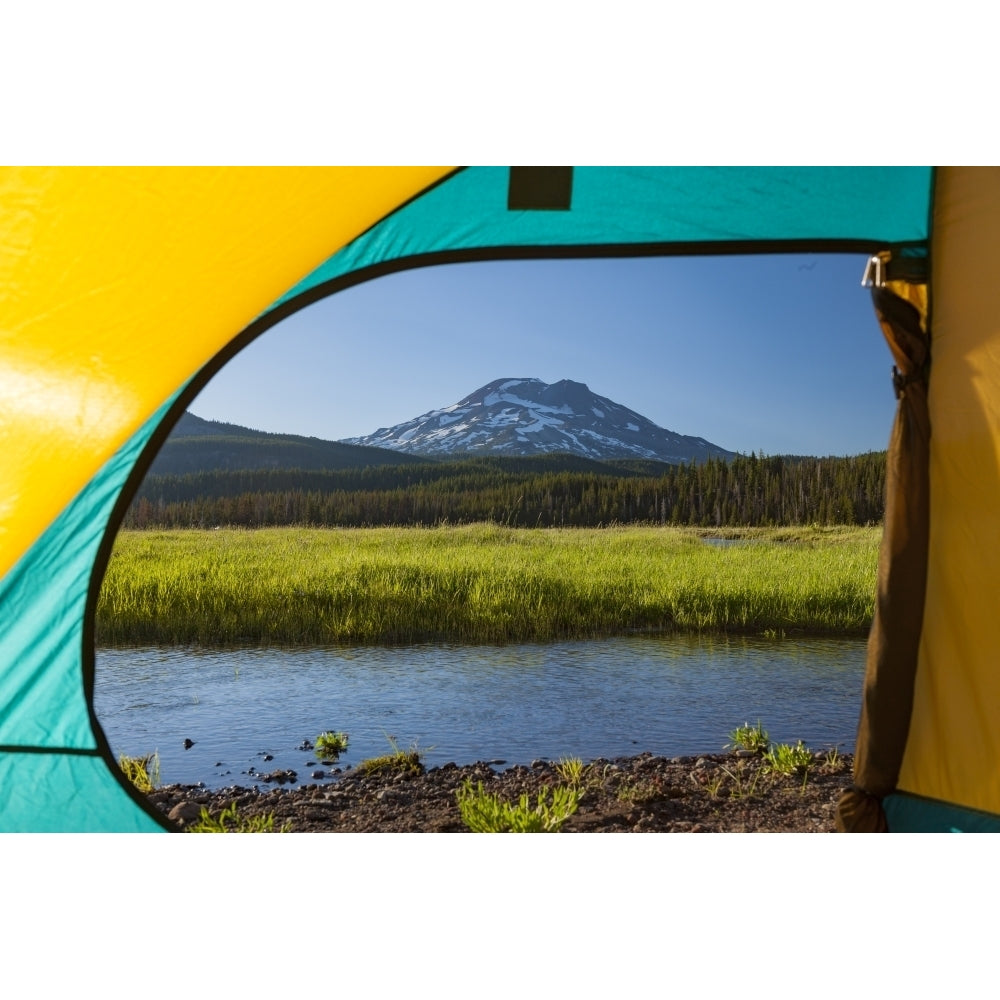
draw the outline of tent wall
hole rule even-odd
[[[1000,636],[997,578],[1000,556],[1000,285],[998,278],[1000,218],[1000,168],[940,168],[937,175],[931,256],[932,359],[928,401],[931,425],[930,466],[930,529],[926,607],[917,671],[912,720],[898,788],[914,795],[996,814],[1000,812],[1000,674],[997,664]]]

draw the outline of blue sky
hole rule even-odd
[[[852,454],[885,448],[895,407],[889,374],[892,363],[861,280],[865,258],[858,255],[763,256],[472,263],[422,269],[380,278],[312,305],[265,334],[228,364],[190,407],[199,416],[263,429],[333,439],[361,435],[452,403],[491,380],[503,377],[536,377],[548,382],[571,378],[674,431],[703,437],[731,451],[828,455]]]

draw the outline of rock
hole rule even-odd
[[[297,773],[293,770],[280,770],[280,769],[267,774],[261,774],[257,775],[258,780],[268,783],[275,783],[282,785],[286,783],[297,783]]]
[[[190,749],[196,743],[187,737],[183,742],[184,749]]]
[[[169,811],[168,818],[183,827],[198,821],[201,817],[202,806],[195,802],[185,800],[177,804]]]
[[[315,770],[311,773],[311,777],[315,779],[320,779],[325,776],[325,772],[322,770]]]

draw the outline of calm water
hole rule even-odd
[[[253,773],[291,768],[307,783],[313,770],[327,770],[298,745],[326,730],[348,731],[351,745],[340,766],[389,752],[391,735],[402,749],[417,743],[428,766],[482,760],[527,763],[537,758],[626,756],[646,750],[669,756],[722,750],[731,728],[761,719],[774,740],[853,751],[864,667],[864,639],[776,640],[669,636],[497,647],[437,646],[202,651],[155,648],[98,651],[95,706],[113,751],[136,755],[159,751],[163,783],[203,781],[209,787],[254,783]]]

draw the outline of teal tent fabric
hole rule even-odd
[[[1000,816],[969,809],[950,803],[941,802],[898,792],[886,797],[882,803],[890,832],[899,833],[1000,833]]]
[[[933,171],[928,167],[574,167],[569,211],[508,210],[509,167],[470,167],[458,172],[392,214],[335,255],[274,304],[278,306],[350,273],[391,261],[437,255],[448,257],[502,250],[510,254],[604,247],[644,247],[657,252],[742,252],[789,249],[860,251],[927,243]]]
[[[164,832],[165,827],[140,807],[115,777],[103,757],[54,753],[0,752],[0,833],[131,833]]]
[[[95,729],[90,705],[92,650],[84,648],[85,612],[93,569],[114,505],[141,452],[169,411],[172,398],[126,443],[0,583],[0,600],[9,624],[0,635],[0,707],[0,831],[160,830],[164,827],[140,809],[102,752],[103,738]]]

